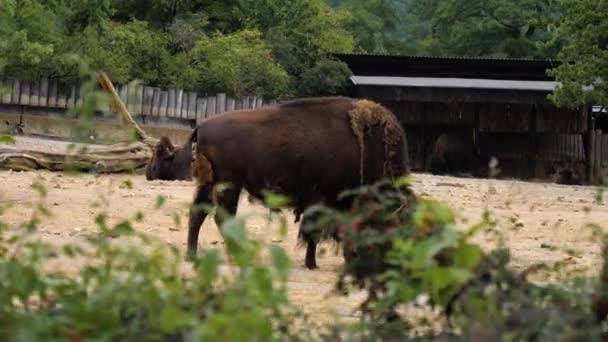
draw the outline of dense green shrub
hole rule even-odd
[[[352,73],[347,65],[343,62],[331,60],[320,60],[314,67],[303,72],[301,81],[299,85],[299,93],[305,96],[316,96],[339,95],[346,94],[349,83],[349,78]]]
[[[210,37],[201,39],[192,50],[191,54],[192,58],[191,62],[195,67],[198,73],[197,82],[197,89],[203,92],[215,93],[225,91],[235,96],[254,95],[269,97],[276,97],[288,93],[290,86],[289,76],[283,68],[274,62],[269,48],[265,45],[259,32],[252,30],[248,30],[230,34],[216,34]]]

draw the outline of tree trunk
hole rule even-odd
[[[110,94],[115,111],[120,117],[122,122],[127,124],[135,129],[137,142],[128,144],[124,143],[98,147],[85,147],[77,149],[69,149],[62,153],[46,151],[22,150],[11,148],[0,148],[0,167],[9,169],[22,171],[26,170],[47,169],[53,171],[78,170],[94,170],[101,173],[108,173],[129,172],[146,165],[158,140],[148,136],[137,124],[118,95],[112,83],[105,73],[101,73],[98,78],[102,88]]]

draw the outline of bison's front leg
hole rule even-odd
[[[213,188],[213,184],[207,184],[205,185],[200,185],[197,187],[193,202],[189,214],[189,225],[187,246],[188,250],[188,258],[193,259],[196,255],[197,250],[199,233],[201,226],[207,215],[206,212],[202,206],[211,204],[211,193]]]
[[[320,240],[320,235],[316,229],[311,229],[312,227],[306,224],[312,220],[308,215],[304,215],[301,222],[299,232],[299,238],[306,243],[307,249],[306,247],[305,266],[309,269],[317,269],[318,267],[316,261],[316,249],[317,245]]]

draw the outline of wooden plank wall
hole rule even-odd
[[[244,96],[240,98],[233,98],[224,93],[220,93],[215,96],[201,96],[195,92],[187,92],[182,89],[165,89],[140,85],[116,85],[116,90],[127,107],[135,118],[139,116],[177,119],[186,121],[199,123],[209,117],[228,111],[246,109],[253,109],[275,104],[277,101],[266,101],[255,96]],[[79,86],[64,84],[55,80],[25,81],[7,78],[0,78],[0,104],[59,109],[67,109],[82,104]]]

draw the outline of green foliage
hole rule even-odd
[[[98,232],[89,237],[84,245],[67,244],[59,249],[32,238],[45,211],[42,200],[27,225],[20,228],[0,224],[0,272],[3,280],[0,284],[0,335],[5,341],[18,337],[29,340],[52,339],[99,339],[106,340],[145,339],[162,340],[192,338],[199,340],[280,340],[288,337],[293,329],[287,325],[278,325],[289,320],[285,281],[290,265],[283,250],[273,246],[269,249],[273,261],[267,266],[260,264],[257,257],[263,246],[246,238],[243,221],[235,220],[226,223],[225,231],[229,255],[240,262],[233,275],[225,278],[220,269],[221,258],[218,250],[208,250],[199,257],[191,275],[183,277],[181,271],[182,255],[177,251],[136,232],[130,220],[110,224],[102,213],[96,217]],[[90,261],[74,275],[63,274],[60,270],[44,271],[44,263],[60,259]],[[43,198],[45,193],[43,185],[38,185]],[[129,243],[116,243],[116,237]]]
[[[275,60],[286,69],[296,82],[305,70],[313,67],[318,60],[322,58],[329,52],[351,52],[354,47],[354,41],[351,33],[346,30],[345,25],[347,17],[344,13],[335,12],[322,0],[299,0],[295,1],[281,0],[274,0],[252,1],[240,0],[239,5],[244,27],[249,28],[255,28],[265,33],[264,37],[267,43],[271,47]]]
[[[558,4],[562,15],[556,23],[555,32],[556,39],[565,45],[558,57],[564,63],[559,67],[555,68],[551,72],[561,84],[561,85],[550,98],[559,105],[573,108],[583,105],[608,105],[608,23],[606,16],[608,5],[605,1],[577,1],[559,0]]]
[[[254,94],[259,96],[274,97],[287,93],[290,86],[288,73],[279,65],[274,62],[270,51],[263,41],[259,32],[250,30],[246,30],[231,34],[216,34],[211,37],[201,39],[191,52],[192,62],[195,66],[198,73],[196,88],[200,91],[212,93],[225,91],[235,96],[240,96],[248,94]]]
[[[0,145],[5,144],[15,144],[15,140],[14,137],[7,135],[0,135]]]
[[[591,102],[605,103],[606,83],[596,81],[605,78],[606,61],[604,3],[540,0],[476,1],[454,0],[331,0],[263,0],[259,1],[239,0],[126,0],[81,1],[69,0],[4,0],[0,5],[0,73],[6,76],[31,79],[45,77],[71,79],[78,77],[77,67],[68,56],[76,53],[96,68],[103,69],[118,83],[140,80],[150,85],[236,93],[261,94],[272,97],[335,93],[330,81],[326,90],[315,80],[330,52],[348,53],[353,51],[371,53],[545,58],[554,57],[574,62],[553,72],[564,84],[554,99],[561,105],[575,105]],[[254,57],[252,62],[243,62],[241,52],[231,59],[211,50],[211,59],[202,59],[206,52],[199,49],[212,43],[218,46],[239,46],[233,51],[251,47]],[[201,68],[209,64],[220,71],[216,80]],[[261,74],[269,73],[257,81],[259,75],[248,68],[262,66]],[[241,72],[252,74],[248,80],[234,81]],[[246,43],[237,37],[248,37],[253,31],[260,34]],[[218,63],[217,58],[227,58],[226,62]],[[586,90],[593,83],[594,90]]]
[[[407,6],[403,2],[378,0],[349,0],[336,5],[340,10],[349,14],[346,26],[349,31],[354,35],[357,49],[363,52],[380,54],[389,53],[401,53],[403,50],[403,37],[399,37],[398,31],[401,26],[405,25],[405,21],[400,20]]]
[[[75,48],[76,52],[85,57],[84,59],[93,69],[105,71],[114,82],[124,84],[135,79],[142,80],[150,84],[158,84],[161,76],[159,72],[162,68],[162,62],[166,61],[167,55],[166,47],[167,41],[163,34],[150,30],[147,23],[138,21],[132,21],[125,24],[112,23],[108,22],[98,28],[90,26],[85,29],[80,36],[76,38]]]
[[[4,75],[29,79],[33,79],[56,74],[61,72],[63,64],[58,55],[65,49],[66,41],[66,29],[62,18],[49,6],[34,0],[26,0],[24,1],[3,1],[0,5],[0,70]]]
[[[349,78],[352,73],[348,66],[343,62],[331,60],[320,60],[314,67],[307,70],[302,74],[299,89],[299,93],[305,96],[313,96],[336,95],[345,94],[349,83]]]
[[[477,1],[452,0],[454,1],[426,1],[434,8],[430,19],[430,35],[425,39],[424,47],[436,53],[464,56],[489,56],[519,58],[541,57],[546,56],[546,52],[539,49],[537,42],[547,41],[550,37],[545,27],[547,19],[556,13],[550,1],[544,0]],[[428,13],[428,8],[419,8],[415,9]]]

